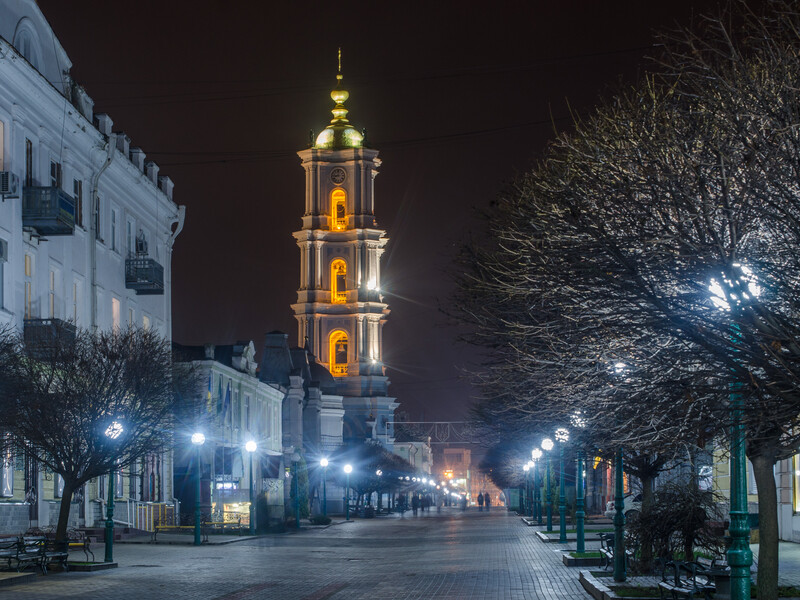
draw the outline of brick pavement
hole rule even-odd
[[[34,583],[5,588],[17,598],[47,600],[91,597],[95,599],[127,597],[133,599],[180,598],[190,600],[299,600],[426,599],[459,600],[482,599],[520,599],[577,600],[589,598],[578,582],[578,571],[562,565],[556,544],[544,544],[517,517],[500,509],[482,513],[447,509],[440,514],[433,512],[416,517],[406,516],[351,521],[324,529],[272,536],[220,546],[116,545],[114,558],[121,564],[119,569],[93,573],[56,573],[38,577]]]

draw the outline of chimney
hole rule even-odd
[[[130,150],[130,145],[131,139],[123,132],[118,132],[116,140],[117,140],[117,148],[124,156],[128,157]]]
[[[145,153],[143,152],[141,148],[136,147],[130,149],[130,160],[136,167],[140,172],[144,172]]]
[[[95,115],[95,123],[97,128],[104,136],[108,137],[112,133],[113,123],[112,119],[105,113],[99,113]]]
[[[168,199],[172,200],[173,196],[173,192],[174,184],[171,179],[167,176],[158,176],[159,186],[162,192],[166,195]]]
[[[155,162],[151,161],[146,161],[146,172],[147,176],[154,184],[158,186],[158,173],[160,168]]]

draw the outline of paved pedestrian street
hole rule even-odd
[[[299,600],[420,599],[532,599],[567,600],[590,598],[578,583],[578,570],[564,567],[556,550],[557,544],[546,544],[536,539],[533,529],[525,526],[518,516],[498,508],[488,513],[450,509],[419,514],[354,520],[325,528],[271,536],[228,544],[198,547],[160,544],[116,544],[114,550],[119,569],[90,573],[54,573],[38,577],[35,582],[6,588],[0,594],[26,599],[115,598],[157,600],[162,598],[230,600],[283,599]]]

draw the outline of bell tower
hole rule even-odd
[[[391,444],[393,437],[390,426],[397,403],[387,396],[389,383],[383,364],[382,330],[390,311],[381,293],[380,260],[388,240],[386,232],[378,227],[374,214],[374,181],[380,165],[378,151],[365,145],[363,136],[349,122],[344,104],[350,95],[342,86],[341,53],[337,83],[331,95],[334,104],[332,121],[316,138],[310,147],[298,153],[305,171],[305,207],[301,230],[293,234],[300,249],[300,284],[297,301],[292,307],[298,323],[298,339],[301,346],[306,340],[317,361],[332,373],[337,384],[337,392],[343,396],[345,439],[375,438]]]

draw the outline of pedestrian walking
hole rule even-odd
[[[491,497],[489,493],[488,492],[484,492],[484,502],[486,509],[487,513],[490,509],[491,501]]]
[[[477,501],[479,508],[479,512],[482,512],[483,508],[484,501],[484,497],[482,493],[479,493],[477,497]]]
[[[420,503],[420,499],[417,493],[415,492],[412,497],[412,508],[413,516],[417,516]]]
[[[462,511],[466,511],[467,505],[467,496],[465,493],[461,498],[461,507]]]

